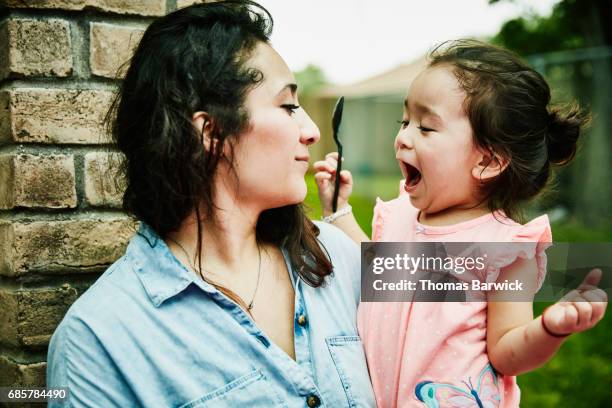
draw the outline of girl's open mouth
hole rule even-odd
[[[406,180],[405,182],[406,188],[410,188],[416,186],[420,181],[422,177],[421,172],[415,167],[409,164],[404,162],[404,163],[406,170]]]

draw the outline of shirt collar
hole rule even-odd
[[[164,240],[160,238],[152,228],[145,223],[141,221],[137,234],[131,239],[126,252],[134,264],[136,273],[144,287],[147,294],[154,305],[158,307],[166,300],[180,293],[193,283],[206,292],[212,293],[217,291],[213,286],[199,278],[192,272],[186,269],[176,258],[169,249]]]

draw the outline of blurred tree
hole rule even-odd
[[[322,87],[328,84],[327,80],[322,69],[315,65],[310,64],[303,69],[294,73],[299,87],[300,95],[308,95]]]
[[[545,17],[535,15],[520,17],[507,21],[502,27],[498,34],[493,38],[493,42],[502,45],[515,51],[522,55],[527,55],[539,53],[605,45],[612,45],[612,26],[606,23],[612,19],[612,10],[609,0],[562,0],[553,7],[552,15]],[[501,2],[513,2],[513,0],[489,0],[490,5]]]
[[[561,172],[561,193],[558,197],[572,212],[579,219],[587,225],[595,226],[612,219],[611,209],[609,203],[612,199],[612,185],[609,181],[612,171],[612,143],[608,134],[612,124],[612,66],[610,54],[612,43],[612,25],[608,24],[612,17],[612,8],[609,0],[561,0],[554,7],[550,16],[545,17],[534,15],[523,16],[507,21],[491,41],[536,61],[537,54],[538,67],[545,75],[549,68],[563,66],[571,72],[567,79],[574,95],[583,106],[591,110],[593,121],[579,158],[568,170]],[[490,5],[501,2],[511,2],[515,0],[489,0]],[[581,55],[579,49],[591,49],[588,53]],[[573,53],[562,51],[577,50]],[[550,52],[561,52],[554,55]]]

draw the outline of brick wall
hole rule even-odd
[[[112,166],[114,154],[101,124],[121,74],[119,67],[127,60],[147,25],[154,18],[195,1],[136,0],[0,0],[0,386],[41,386],[45,385],[46,353],[49,339],[71,303],[123,252],[137,225],[121,212],[121,187],[116,185]]]

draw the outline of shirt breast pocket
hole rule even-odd
[[[361,339],[357,336],[337,336],[326,338],[326,342],[333,361],[343,386],[350,407],[374,407],[376,406],[367,367],[365,356]]]
[[[272,387],[264,375],[260,370],[255,370],[201,397],[186,404],[180,406],[180,408],[213,408],[248,407],[286,407],[286,406]]]

